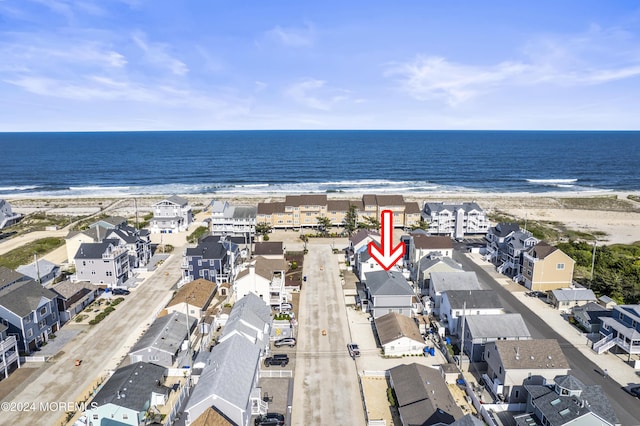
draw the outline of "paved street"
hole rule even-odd
[[[604,380],[598,363],[602,356],[594,354],[589,357],[573,345],[569,340],[549,326],[545,321],[509,291],[508,286],[503,285],[506,277],[497,273],[491,265],[480,265],[476,263],[467,255],[454,250],[454,260],[462,264],[464,269],[468,271],[475,271],[479,280],[498,292],[504,307],[509,312],[516,312],[521,314],[531,333],[533,338],[540,338],[557,339],[571,367],[570,373],[587,385],[600,385],[609,398],[616,413],[622,425],[640,425],[640,405],[637,400],[622,390],[621,385],[614,380]],[[630,374],[628,380],[637,382],[637,379]],[[549,314],[560,315],[556,312],[549,312]]]
[[[28,383],[21,384],[8,395],[7,400],[26,403],[77,401],[83,399],[93,388],[95,381],[117,367],[127,354],[130,348],[137,340],[152,321],[154,316],[168,301],[171,296],[170,289],[181,276],[180,264],[182,259],[180,250],[176,250],[176,254],[172,256],[150,277],[129,295],[112,314],[96,326],[89,326],[64,347],[59,354],[29,378]],[[13,412],[3,413],[2,424],[46,424],[57,425],[63,418],[65,412],[45,413],[36,411],[17,413]],[[74,366],[74,359],[82,359],[82,364],[78,367]]]
[[[308,245],[309,253],[305,258],[304,273],[309,278],[300,295],[300,324],[298,333],[297,356],[295,370],[292,425],[365,425],[365,418],[359,388],[355,364],[348,354],[346,345],[350,339],[347,316],[343,299],[342,287],[339,279],[338,256],[332,253],[330,244],[312,239]],[[326,336],[321,332],[326,329]]]

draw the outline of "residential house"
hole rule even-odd
[[[450,424],[449,426],[485,426],[485,422],[472,414],[467,414]]]
[[[529,384],[543,384],[552,380],[555,376],[568,374],[570,367],[556,339],[532,339],[530,340],[498,340],[486,344],[484,359],[487,364],[487,372],[483,377],[488,386],[496,396],[501,397],[507,402],[512,403],[525,402],[527,397],[523,386]]]
[[[599,341],[593,344],[593,350],[600,354],[615,347],[616,351],[632,355],[640,354],[640,303],[633,305],[618,305],[614,306],[610,317],[605,317],[601,318],[602,323],[600,329],[600,333],[603,338]]]
[[[249,293],[234,304],[218,341],[222,342],[230,338],[235,335],[240,335],[252,344],[264,351],[265,351],[269,344],[272,324],[271,309],[263,300],[253,293]]]
[[[431,255],[419,259],[416,269],[416,274],[414,278],[420,289],[422,295],[427,295],[429,291],[431,273],[438,272],[463,272],[462,266],[449,257],[431,256]]]
[[[523,253],[523,271],[522,273],[525,287],[533,291],[547,291],[560,288],[570,287],[572,283],[574,265],[575,261],[570,257],[560,250],[542,241]]]
[[[610,297],[605,295],[598,297],[598,302],[596,302],[607,309],[611,309],[614,307],[613,306],[617,305],[617,302]]]
[[[414,292],[407,281],[400,272],[394,271],[375,271],[365,273],[365,287],[368,309],[372,316],[376,318],[389,313],[395,312],[407,316],[412,316]]]
[[[8,227],[15,224],[22,218],[22,214],[17,213],[13,212],[12,207],[9,202],[3,199],[0,199],[0,230]]]
[[[186,249],[182,265],[183,273],[183,280],[186,282],[199,278],[203,278],[215,282],[219,284],[230,281],[236,272],[236,266],[241,260],[240,247],[227,238],[221,237],[208,237],[199,242],[196,247]]]
[[[32,279],[25,275],[3,266],[0,266],[0,290],[21,282],[28,281]]]
[[[479,282],[475,273],[475,272],[464,271],[458,272],[439,272],[435,271],[430,273],[429,296],[433,304],[434,315],[439,315],[442,295],[445,291],[454,290],[482,290],[483,286]]]
[[[58,295],[56,299],[61,323],[65,323],[81,311],[87,306],[93,302],[98,295],[98,288],[87,281],[83,281],[73,282],[69,280],[65,280],[50,287],[50,289]]]
[[[185,313],[175,311],[167,315],[156,318],[142,336],[130,350],[129,355],[131,363],[144,362],[153,363],[167,368],[191,365],[190,357],[192,353],[189,339],[197,324],[198,318],[185,315]]]
[[[111,229],[106,232],[105,239],[119,240],[119,245],[126,247],[128,251],[130,268],[140,268],[146,266],[149,262],[152,255],[149,231],[145,229],[139,230],[133,227],[126,225],[122,225],[117,228]]]
[[[564,288],[551,290],[549,293],[548,298],[550,305],[559,310],[566,313],[576,306],[581,306],[591,302],[596,302],[597,298],[591,289],[576,287]]]
[[[136,426],[145,424],[148,413],[153,407],[164,406],[169,399],[171,388],[165,385],[167,374],[167,368],[152,363],[142,362],[137,362],[117,369],[102,386],[88,406],[92,407],[84,411],[89,426],[97,426],[111,424]]]
[[[218,287],[217,283],[200,278],[189,282],[180,287],[169,302],[165,308],[168,313],[179,312],[187,314],[192,318],[202,319],[214,298]]]
[[[451,258],[453,253],[453,242],[451,238],[447,236],[433,236],[427,235],[423,232],[419,231],[415,231],[410,234],[409,250],[410,254],[409,261],[416,266],[419,260],[426,257],[432,258],[441,257]]]
[[[76,273],[73,281],[88,281],[94,284],[106,284],[109,288],[121,286],[128,280],[130,272],[129,253],[126,247],[121,245],[119,240],[106,239],[98,243],[85,243],[81,244],[75,256]]]
[[[15,335],[9,335],[8,332],[9,327],[1,321],[0,323],[0,374],[1,372],[0,379],[7,378],[14,369],[14,367],[19,369],[20,365],[18,342]]]
[[[485,237],[486,241],[487,241],[485,258],[491,262],[497,265],[501,264],[500,260],[503,254],[507,253],[506,244],[509,238],[516,232],[520,230],[519,223],[502,222],[493,227],[490,227]]]
[[[22,265],[16,268],[16,272],[23,274],[40,283],[44,286],[50,285],[53,281],[61,275],[61,271],[60,266],[57,265],[44,259],[38,259],[38,260],[26,265]]]
[[[287,302],[287,294],[285,290],[285,273],[287,269],[287,263],[283,258],[277,259],[268,259],[257,255],[254,261],[238,273],[234,282],[234,290],[237,299],[241,299],[248,294],[252,293],[258,296],[268,305],[278,305],[283,302]]]
[[[150,231],[153,233],[168,233],[186,231],[194,219],[191,206],[185,198],[174,195],[153,205],[153,217],[150,222]]]
[[[414,319],[407,316],[396,313],[390,313],[375,318],[375,328],[378,339],[385,355],[390,356],[422,355],[425,345],[424,339],[420,332],[417,324]]]
[[[56,293],[44,287],[40,284],[32,280],[14,280],[13,284],[7,285],[0,289],[0,318],[3,324],[8,327],[7,334],[16,336],[18,340],[19,352],[30,353],[41,346],[41,344],[48,341],[50,335],[58,331],[60,323],[56,299]]]
[[[515,416],[514,418],[516,426],[543,425],[551,426],[580,425],[591,425],[612,426],[620,424],[610,401],[600,385],[586,385],[574,376],[570,375],[558,375],[549,385],[525,385],[525,390],[527,394],[527,413]]]
[[[575,321],[586,333],[599,334],[603,316],[604,317],[610,317],[613,310],[608,309],[597,303],[589,302],[579,306],[575,306],[571,309],[571,313]]]
[[[255,256],[260,256],[267,259],[284,259],[285,251],[284,247],[283,242],[279,241],[265,241],[261,242],[255,242],[254,249],[252,255]]]
[[[194,425],[202,415],[207,415],[208,410],[212,407],[233,423],[240,426],[248,426],[252,415],[266,414],[267,410],[267,403],[263,401],[258,383],[259,379],[261,348],[239,335],[234,335],[222,341],[212,348],[209,357],[184,411],[186,426]]]
[[[463,238],[468,235],[486,234],[489,228],[489,222],[484,212],[476,202],[467,202],[460,204],[446,204],[442,202],[433,202],[425,204],[422,211],[422,220],[428,224],[428,233],[436,235],[445,235],[455,239]]]
[[[82,243],[89,243],[102,242],[106,237],[108,231],[119,228],[128,224],[125,218],[117,216],[111,216],[99,220],[91,224],[88,229],[77,231],[70,231],[65,238],[65,242],[67,254],[67,258],[70,263],[74,264],[75,260],[75,255]]]
[[[429,425],[447,425],[463,417],[463,412],[453,397],[440,371],[417,363],[403,364],[389,369],[389,382],[395,392],[397,404],[402,426]]]
[[[372,257],[369,251],[365,249],[361,252],[356,254],[356,262],[353,269],[355,274],[359,280],[364,281],[366,280],[365,274],[377,271],[384,271],[384,268],[380,265],[376,259]]]
[[[346,260],[350,262],[352,265],[356,265],[356,253],[368,252],[368,246],[370,242],[374,242],[376,244],[380,244],[380,235],[377,231],[365,229],[359,229],[349,237],[349,244],[346,250]]]
[[[211,230],[212,235],[229,235],[246,236],[250,237],[255,235],[255,231],[257,211],[257,206],[234,206],[225,201],[214,201],[211,205]]]
[[[446,326],[449,334],[458,336],[460,332],[461,318],[463,317],[467,318],[476,315],[499,315],[505,312],[502,306],[502,303],[495,290],[448,290],[442,293],[442,298],[439,313],[441,323]]]
[[[495,259],[496,261],[497,271],[511,277],[516,281],[521,281],[523,269],[523,261],[525,252],[540,242],[530,232],[523,230],[517,230],[507,237],[506,240],[499,253],[499,257]]]
[[[123,217],[119,216],[110,216],[105,218],[99,219],[95,222],[88,226],[91,228],[100,227],[106,230],[117,229],[122,227],[127,226],[127,219]]]
[[[468,355],[470,362],[479,362],[484,361],[484,356],[485,348],[487,343],[499,340],[530,340],[532,337],[521,315],[517,313],[507,313],[495,315],[471,315],[464,318],[464,333],[462,347],[463,352]]]

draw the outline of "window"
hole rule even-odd
[[[519,390],[516,390],[514,393],[514,397],[517,398],[519,397]]]
[[[43,306],[40,310],[40,314],[41,316],[46,315],[47,311],[47,307],[45,306]]]
[[[564,270],[565,264],[563,263],[559,263],[556,265],[556,269],[559,270]]]
[[[98,414],[93,414],[93,420],[98,420],[99,418]]]
[[[31,329],[27,330],[26,336],[28,337],[28,338],[33,336],[33,331],[34,330]]]
[[[502,374],[502,368],[500,365],[499,370],[499,374]]]

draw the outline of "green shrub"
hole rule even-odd
[[[395,392],[393,389],[394,388],[387,388],[387,397],[388,401],[391,406],[397,407],[397,402]]]
[[[296,270],[298,267],[298,263],[296,261],[292,261],[291,265],[291,269],[294,270]]]

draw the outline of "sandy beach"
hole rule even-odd
[[[640,201],[640,192],[609,192],[556,192],[534,193],[413,193],[402,194],[406,201],[415,201],[422,207],[425,202],[436,202],[459,203],[469,201],[475,201],[490,215],[498,214],[522,220],[539,221],[556,224],[570,230],[592,233],[596,232],[606,234],[598,238],[599,242],[606,244],[622,243],[629,244],[640,241]],[[126,198],[48,198],[30,199],[24,198],[8,199],[16,212],[27,214],[38,211],[50,215],[81,216],[105,210],[114,215],[119,215],[131,218],[135,216],[136,208],[140,216],[150,212],[153,204],[164,197],[137,196]],[[214,198],[238,205],[256,205],[260,202],[283,201],[286,194],[278,193],[226,194],[183,194],[195,210],[204,209]],[[326,195],[330,199],[359,199],[364,194],[352,193],[331,193]]]

